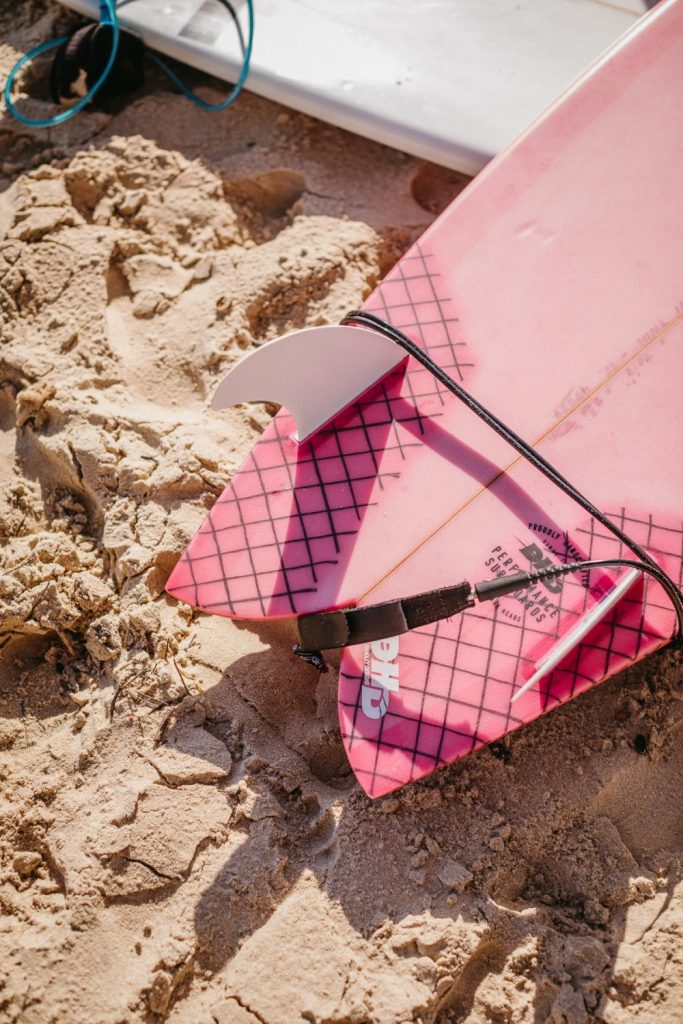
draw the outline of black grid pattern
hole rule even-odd
[[[206,610],[225,615],[292,615],[317,607],[315,596],[320,586],[320,569],[337,565],[358,529],[374,488],[398,478],[411,450],[419,447],[424,425],[420,402],[438,395],[443,405],[445,394],[429,372],[411,362],[406,370],[393,371],[376,386],[368,398],[354,404],[308,442],[298,446],[291,441],[292,420],[284,413],[277,415],[232,482],[217,501],[202,528],[186,550],[168,586],[176,596]],[[440,286],[440,276],[432,268],[433,258],[416,243],[370,297],[364,308],[381,314],[403,330],[461,380],[469,366],[465,343],[457,339],[452,304]]]
[[[401,683],[399,692],[390,694],[387,713],[377,721],[369,721],[362,713],[363,684],[373,685],[364,667],[359,671],[356,651],[345,651],[341,667],[342,733],[353,768],[367,792],[374,797],[386,793],[501,737],[592,686],[665,643],[675,630],[675,614],[661,587],[648,576],[626,596],[561,664],[516,704],[510,704],[510,697],[532,674],[539,659],[609,587],[612,576],[594,570],[588,585],[580,576],[568,576],[557,599],[558,617],[539,626],[522,605],[506,600],[471,610],[454,619],[416,630],[401,639],[400,665],[411,682]],[[638,517],[623,510],[612,518],[664,565],[681,584],[683,580],[683,523],[660,525],[650,516]],[[618,539],[593,523],[577,531],[576,544],[588,558],[629,557]],[[519,623],[503,616],[505,607],[522,614]],[[565,554],[571,547],[565,536]]]

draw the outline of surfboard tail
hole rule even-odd
[[[573,699],[668,643],[675,631],[676,616],[659,585],[642,577],[557,666],[517,701],[511,701],[551,646],[571,629],[599,599],[607,583],[604,578],[594,590],[586,589],[585,580],[566,578],[560,593],[537,591],[505,597],[492,606],[481,605],[454,618],[421,628],[388,640],[344,650],[340,664],[339,721],[347,756],[359,781],[370,798],[380,797],[502,737],[542,714]],[[683,544],[683,523],[657,524],[650,518],[623,515],[636,536],[661,547],[659,556],[672,569],[676,563],[661,552]],[[612,557],[617,549],[611,539],[595,535],[588,542],[586,553],[592,557]],[[536,541],[528,536],[523,546],[531,555]]]
[[[683,0],[664,0],[647,19],[464,192],[399,262],[364,305],[414,340],[453,377],[539,451],[642,547],[680,587],[683,580],[683,476],[676,470],[683,427],[679,380],[683,333],[683,287],[680,270],[683,200],[679,178],[683,160]],[[295,422],[284,410],[275,417],[209,515],[169,579],[169,592],[208,612],[247,618],[290,617],[358,603],[377,603],[467,580],[482,580],[548,559],[551,563],[629,553],[441,386],[412,359],[301,445],[294,442]],[[640,603],[629,593],[553,672],[512,705],[511,694],[532,675],[544,654],[618,578],[609,572],[602,585],[593,578],[568,580],[561,591],[540,587],[521,602],[510,599],[410,633],[377,649],[347,650],[342,658],[340,721],[351,763],[371,796],[387,791],[506,733],[661,646],[674,632],[674,615],[659,585],[645,580]]]

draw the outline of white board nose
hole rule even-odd
[[[217,410],[239,403],[253,401],[272,401],[285,406],[297,423],[297,441],[303,442],[387,374],[406,359],[405,352],[389,339],[377,332],[360,327],[331,325],[303,329],[280,337],[254,350],[238,362],[218,386],[212,400],[212,407]]]

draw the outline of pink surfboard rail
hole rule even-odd
[[[400,328],[542,453],[649,552],[679,585],[683,568],[683,502],[680,381],[683,338],[683,275],[681,271],[683,132],[683,0],[666,0],[634,28],[505,153],[491,163],[406,254],[363,306]],[[411,360],[302,445],[293,442],[294,422],[284,409],[274,418],[191,542],[168,581],[170,594],[215,614],[261,619],[374,602],[552,561],[629,554]],[[508,733],[666,643],[675,629],[675,616],[659,585],[644,581],[548,676],[511,706],[509,697],[532,675],[537,662],[619,576],[611,571],[537,588],[520,601],[516,595],[370,648],[346,648],[341,660],[339,700],[340,724],[351,766],[368,794],[379,796]]]

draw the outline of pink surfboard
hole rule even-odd
[[[414,339],[457,380],[534,446],[653,557],[679,586],[683,571],[682,405],[680,393],[683,345],[683,188],[683,0],[667,0],[634,28],[506,152],[490,164],[398,263],[364,305]],[[210,613],[249,619],[281,617],[377,602],[548,563],[630,555],[629,551],[521,458],[413,360],[407,361],[301,445],[294,441],[295,423],[284,409],[274,418],[185,551],[167,583],[170,594]],[[339,720],[350,764],[368,795],[378,797],[506,734],[666,644],[675,632],[676,616],[659,584],[642,579],[554,670],[513,704],[511,699],[542,659],[620,577],[618,569],[566,577],[373,645],[346,648],[340,661]]]

